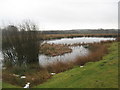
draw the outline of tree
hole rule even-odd
[[[37,31],[38,29],[36,25],[32,23],[28,22],[25,22],[25,23],[19,26],[19,28],[13,25],[11,25],[4,29],[2,33],[3,35],[3,39],[2,46],[4,57],[6,61],[10,61],[12,64],[17,65],[21,65],[29,63],[34,63],[39,61],[38,56],[39,54],[40,44],[42,41],[43,40],[39,37],[37,37],[41,35],[38,35],[38,31]]]

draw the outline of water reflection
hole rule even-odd
[[[74,60],[77,56],[84,56],[89,54],[89,50],[87,49],[82,46],[78,46],[76,47],[69,47],[73,50],[72,51],[71,53],[67,53],[63,55],[59,56],[53,56],[55,57],[43,55],[44,54],[40,55],[39,56],[39,61],[40,65],[44,66],[49,64],[54,63],[58,61],[66,62]]]
[[[2,68],[2,64],[3,58],[2,52],[0,50],[0,70]]]
[[[90,43],[104,41],[111,40],[115,40],[115,38],[111,38],[97,37],[79,37],[77,38],[65,38],[53,40],[45,41],[48,43],[53,44],[51,43],[58,44],[68,44],[81,43]]]

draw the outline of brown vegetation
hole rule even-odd
[[[67,38],[80,37],[117,37],[117,34],[47,34],[42,38],[45,39],[52,39],[63,38]]]
[[[26,82],[30,82],[31,84],[31,86],[37,85],[43,83],[44,82],[51,77],[50,73],[45,69],[41,69],[43,70],[38,70],[37,72],[33,73],[34,72],[28,73],[26,73],[26,78],[27,76],[26,81]]]
[[[70,69],[73,68],[74,64],[71,62],[66,63],[60,62],[59,62],[46,66],[46,70],[47,68],[48,72],[52,72],[57,73],[65,71]]]
[[[6,83],[10,83],[14,85],[18,85],[22,87],[24,87],[27,82],[29,82],[32,84],[29,86],[33,86],[44,82],[49,78],[52,76],[50,74],[47,70],[47,69],[41,67],[35,64],[30,64],[32,65],[28,65],[30,66],[26,68],[27,67],[20,68],[22,67],[15,67],[9,68],[9,71],[8,69],[4,70],[3,71],[2,75],[3,81],[8,82]],[[21,76],[26,76],[26,78],[21,78]]]
[[[111,43],[115,41],[118,41],[116,40],[106,40],[108,41],[103,41],[91,43],[77,43],[71,44],[67,44],[67,46],[76,46],[87,45],[92,46],[90,45],[99,44]]]
[[[88,56],[85,56],[81,57],[81,56],[76,58],[73,62],[66,62],[68,63],[59,62],[46,66],[46,69],[50,72],[58,73],[61,72],[65,71],[69,69],[73,68],[73,66],[78,65],[83,65],[88,62],[93,62],[101,60],[103,56],[107,53],[108,53],[107,47],[108,49],[109,45],[108,43],[112,43],[110,42],[101,42],[103,43],[98,43],[90,44],[89,48],[91,52]]]
[[[119,36],[115,39],[119,42],[120,41],[120,37]]]
[[[61,55],[63,54],[72,52],[72,48],[71,50],[68,46],[61,44],[50,44],[46,43],[42,45],[40,51],[42,53],[46,55],[52,56],[56,56]]]
[[[103,56],[107,53],[108,53],[107,47],[110,45],[106,44],[108,45],[104,45],[97,43],[95,44],[93,44],[90,49],[91,49],[91,53],[87,56],[81,57],[77,57],[75,61],[75,64],[79,65],[83,65],[88,62],[93,62],[101,60]]]

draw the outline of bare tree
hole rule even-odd
[[[16,65],[20,65],[29,63],[33,63],[38,62],[39,58],[38,60],[38,57],[40,46],[41,41],[42,43],[42,39],[41,39],[39,34],[37,30],[38,30],[37,26],[34,24],[29,22],[25,22],[25,23],[19,26],[19,28],[15,26],[11,25],[4,29],[2,33],[3,35],[3,39],[2,46],[4,47],[2,47],[5,60],[9,61],[13,64]]]

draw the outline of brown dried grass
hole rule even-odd
[[[107,46],[108,48],[108,45],[104,45],[97,43],[99,44],[95,43],[97,44],[93,44],[91,49],[91,53],[87,56],[81,57],[77,57],[74,63],[77,65],[83,65],[88,62],[93,62],[101,60],[103,56],[107,53],[108,53]]]

